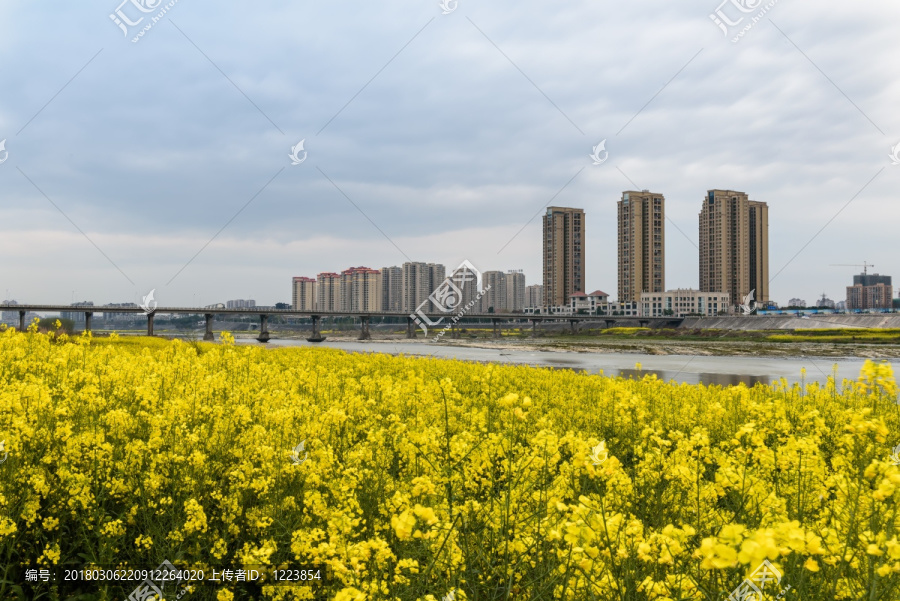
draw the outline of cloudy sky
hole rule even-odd
[[[857,268],[830,265],[874,262],[876,271],[900,278],[898,185],[900,169],[889,156],[900,141],[900,48],[897,43],[900,9],[897,3],[713,1],[447,1],[277,1],[252,4],[181,0],[168,8],[158,0],[91,0],[74,3],[40,3],[18,0],[0,3],[0,140],[6,140],[0,159],[0,295],[31,303],[130,302],[155,289],[160,306],[205,304],[252,297],[261,305],[290,300],[290,277],[362,265],[378,268],[411,260],[455,265],[467,258],[481,269],[524,269],[528,283],[541,283],[540,214],[547,205],[582,207],[587,213],[587,288],[617,293],[615,204],[625,189],[651,189],[667,198],[667,288],[698,286],[697,220],[707,188],[736,189],[770,205],[771,294],[780,303],[797,296],[811,302],[823,292],[839,300]],[[588,156],[603,139],[609,156],[599,166]],[[293,166],[290,153],[303,139],[302,162]]]

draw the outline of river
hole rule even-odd
[[[400,341],[368,342],[344,341],[327,341],[320,343],[310,343],[304,340],[272,340],[266,345],[270,347],[323,347],[355,352],[376,352],[481,362],[492,362],[569,369],[591,373],[601,373],[613,376],[636,377],[652,374],[666,381],[723,385],[770,383],[785,378],[790,384],[801,380],[801,369],[806,368],[805,382],[824,382],[837,364],[839,378],[857,379],[864,360],[853,358],[798,357],[794,358],[772,357],[729,356],[654,355],[630,353],[592,353],[483,348],[439,345]],[[238,344],[261,344],[251,339],[237,339]],[[640,372],[635,367],[639,362],[641,366]]]

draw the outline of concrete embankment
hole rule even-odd
[[[679,328],[692,329],[696,328],[707,329],[738,330],[784,330],[809,329],[900,328],[900,314],[845,315],[811,315],[807,318],[788,316],[744,316],[709,318],[686,318]]]

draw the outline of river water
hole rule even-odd
[[[770,383],[784,378],[790,383],[801,381],[801,369],[806,368],[805,382],[824,382],[832,374],[833,366],[837,365],[839,379],[857,379],[864,360],[852,358],[793,357],[711,356],[655,355],[624,353],[591,353],[462,347],[400,341],[368,342],[344,341],[327,341],[320,343],[310,343],[304,340],[273,340],[266,344],[271,347],[323,347],[355,352],[375,352],[482,362],[490,362],[572,369],[589,373],[601,373],[612,376],[639,377],[650,373],[666,381],[723,385]],[[251,339],[237,339],[238,344],[261,344]],[[640,372],[636,368],[637,363],[641,364]]]

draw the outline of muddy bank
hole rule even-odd
[[[453,339],[445,337],[435,344],[433,337],[408,339],[401,335],[384,334],[373,332],[373,339],[365,342],[374,345],[400,342],[427,345],[501,350],[505,349],[531,352],[624,353],[650,355],[791,357],[818,357],[878,359],[900,358],[900,345],[845,342],[840,343],[755,341],[751,340],[731,341],[702,340],[698,341],[678,340],[583,339],[549,338]],[[358,334],[348,332],[343,335],[326,334],[327,340],[335,342],[358,342]],[[283,336],[273,333],[273,338],[288,340],[303,340],[306,336]],[[253,338],[254,334],[236,335],[241,339]]]

